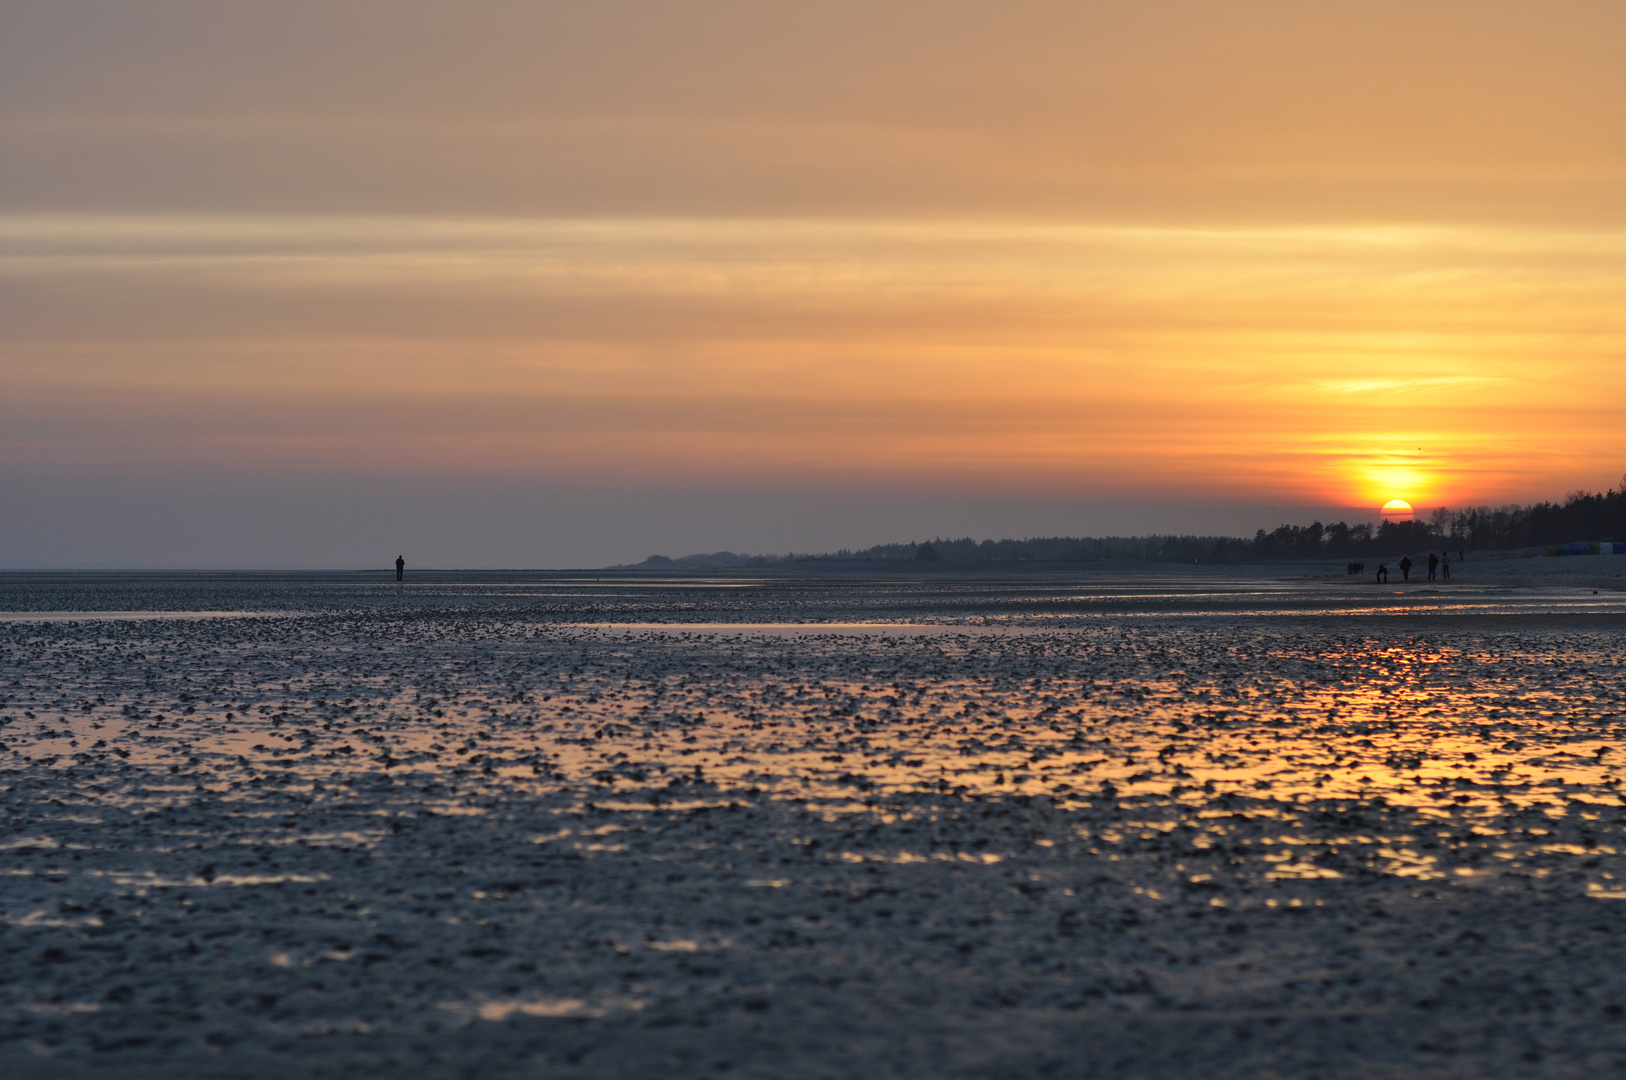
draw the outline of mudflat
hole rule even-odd
[[[1469,561],[1451,582],[1374,583],[1306,568],[1112,568],[1024,573],[580,574],[258,575],[7,575],[0,582],[0,1065],[5,1076],[810,1077],[1592,1077],[1626,1067],[1626,593],[1610,559]]]

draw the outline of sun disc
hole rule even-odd
[[[1413,507],[1403,499],[1391,499],[1381,507],[1381,516],[1387,520],[1410,520],[1413,515]]]

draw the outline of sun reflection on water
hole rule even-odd
[[[455,777],[468,790],[578,794],[578,800],[628,817],[722,807],[742,796],[794,801],[831,819],[876,813],[889,796],[977,800],[1041,797],[1060,807],[1133,809],[1142,816],[1079,838],[1099,857],[1180,831],[1196,851],[1232,849],[1271,882],[1332,881],[1367,873],[1427,881],[1466,880],[1489,872],[1543,875],[1550,859],[1613,856],[1626,842],[1587,834],[1588,814],[1620,808],[1622,668],[1606,637],[1591,634],[1386,636],[1257,627],[1246,635],[1212,623],[1119,624],[1109,628],[993,633],[741,635],[708,628],[673,634],[575,627],[555,630],[547,648],[571,659],[542,686],[516,690],[480,668],[447,664],[435,673],[436,691],[351,679],[339,695],[320,671],[212,702],[109,698],[7,728],[10,755],[60,767],[97,763],[154,770],[140,798],[157,801],[204,789],[251,812],[255,787],[270,782],[323,796],[365,775]],[[828,853],[830,859],[996,863],[1000,851],[907,849]],[[534,840],[599,858],[627,850],[634,836],[566,829]],[[370,848],[386,831],[284,834],[268,819],[263,842]],[[1358,825],[1343,835],[1303,835],[1306,820],[1345,816]],[[478,799],[426,799],[424,813],[482,814]],[[1587,895],[1617,899],[1613,879],[1598,878]],[[1546,821],[1564,821],[1578,839],[1552,839]]]

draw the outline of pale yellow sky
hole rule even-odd
[[[1233,4],[438,4],[264,5],[67,2],[6,7],[0,25],[0,471],[284,476],[442,472],[591,484],[1021,493],[1056,499],[1372,507],[1396,495],[1422,506],[1532,499],[1615,483],[1626,466],[1626,313],[1626,9],[1614,3],[1374,5]]]

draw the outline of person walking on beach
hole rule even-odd
[[[1380,564],[1376,571],[1376,579],[1378,583],[1387,583],[1389,574],[1386,565]]]
[[[405,563],[403,556],[398,555],[395,561],[396,573],[396,580],[399,582],[403,580]]]
[[[1427,563],[1428,569],[1428,580],[1432,581],[1436,579],[1436,574],[1440,561],[1437,555],[1430,551]]]
[[[1399,564],[1401,570],[1403,575],[1403,581],[1409,582],[1409,572],[1413,564],[1408,556],[1403,556]]]
[[[1448,551],[1442,551],[1441,556],[1441,560],[1442,576],[1444,580],[1449,580],[1450,576],[1450,564]]]

